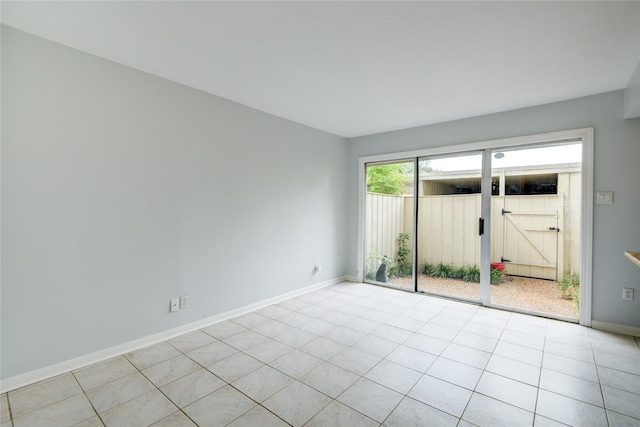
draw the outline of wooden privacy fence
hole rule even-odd
[[[411,220],[407,220],[405,216],[411,213],[411,207],[405,208],[406,200],[410,198],[412,204],[413,197],[399,196],[392,196],[374,193],[366,193],[366,214],[365,221],[366,227],[365,236],[365,249],[366,256],[365,263],[366,271],[376,270],[380,265],[382,257],[385,256],[393,260],[395,254],[397,250],[397,244],[396,240],[399,234],[406,232],[412,233],[412,224]]]
[[[480,214],[480,198],[478,194],[467,195],[419,196],[419,226],[418,253],[420,257],[420,264],[441,262],[458,266],[469,264],[479,265],[480,247],[477,231],[477,225]],[[381,257],[385,256],[393,260],[398,247],[397,238],[400,233],[407,233],[413,237],[413,220],[414,196],[394,196],[372,193],[366,193],[366,226],[365,235],[366,261],[367,272],[377,269],[381,262]],[[413,252],[413,243],[412,238],[407,244]]]
[[[508,274],[556,280],[566,271],[572,270],[579,271],[579,218],[566,192],[551,195],[492,196],[491,261],[506,261]],[[478,219],[480,215],[480,194],[432,195],[419,197],[418,216],[418,246],[419,268],[426,262],[436,264],[440,262],[458,267],[465,265],[480,265],[480,239],[478,235]],[[376,271],[384,255],[392,261],[398,248],[397,240],[399,233],[408,233],[412,237],[407,246],[413,251],[413,220],[414,196],[394,196],[372,193],[366,194],[365,246],[365,272]]]

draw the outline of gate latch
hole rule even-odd
[[[512,213],[512,211],[504,210],[506,209],[502,208],[501,212],[503,216],[506,214]]]
[[[506,259],[503,257],[501,257],[501,262],[503,263],[508,262],[512,262],[511,260],[507,259]]]
[[[548,227],[548,229],[552,231],[554,230],[558,232],[560,232],[560,229],[557,227]]]

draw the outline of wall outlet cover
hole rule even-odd
[[[170,300],[170,312],[174,312],[179,310],[180,309],[179,307],[180,299],[178,298],[174,298]]]
[[[596,204],[601,205],[609,205],[613,204],[613,192],[597,192],[596,195]]]

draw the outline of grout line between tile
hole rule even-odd
[[[339,314],[344,318],[347,316],[353,319],[363,319],[368,322],[360,322],[360,326],[364,329],[368,327],[372,321],[378,324],[373,330],[367,332],[351,327],[355,325],[344,325],[336,324],[335,327],[326,332],[320,334],[316,333],[312,334],[318,336],[314,339],[321,337],[337,343],[344,347],[338,354],[348,349],[362,351],[364,350],[354,347],[360,342],[368,337],[375,337],[376,339],[389,341],[395,345],[394,350],[405,344],[410,338],[417,335],[437,339],[436,338],[421,334],[419,331],[425,326],[430,324],[433,320],[442,315],[451,315],[451,313],[443,313],[448,307],[452,310],[457,310],[457,308],[458,307],[451,307],[452,302],[450,301],[446,304],[437,304],[437,310],[434,309],[434,315],[430,316],[428,321],[422,320],[428,316],[414,319],[409,316],[410,319],[425,324],[416,330],[406,329],[402,327],[398,328],[411,334],[399,342],[374,335],[378,330],[386,326],[392,326],[390,324],[393,320],[403,316],[405,313],[417,310],[416,305],[430,301],[426,298],[433,298],[433,297],[420,294],[410,294],[418,296],[417,302],[412,304],[407,303],[395,304],[388,314],[382,317],[387,318],[391,316],[389,320],[381,322],[380,320],[374,320],[370,319],[366,316],[368,313],[370,318],[371,312],[375,310],[380,304],[380,302],[393,296],[385,290],[383,291],[373,290],[365,285],[352,285],[346,285],[342,287],[337,286],[333,289],[329,289],[334,292],[334,293],[329,296],[325,293],[317,298],[312,296],[312,294],[306,295],[306,299],[301,299],[298,297],[286,301],[296,301],[291,303],[286,307],[283,306],[292,313],[298,313],[302,314],[301,311],[305,311],[307,313],[314,312],[314,310],[309,310],[309,307],[319,306],[324,310],[316,310],[315,313],[323,313],[320,315],[312,315],[309,320],[303,323],[304,324],[312,322],[316,319],[322,319],[327,315],[333,313]],[[459,424],[467,410],[472,399],[475,394],[484,395],[477,391],[480,380],[485,372],[490,372],[486,370],[487,365],[493,356],[497,356],[496,349],[501,342],[508,343],[515,346],[520,346],[527,349],[531,347],[522,346],[518,343],[503,341],[504,334],[508,330],[510,323],[517,321],[511,312],[507,317],[502,316],[495,316],[496,321],[494,322],[487,319],[485,323],[474,322],[473,319],[480,320],[485,318],[476,318],[475,316],[479,314],[494,319],[494,316],[484,310],[479,313],[479,309],[477,308],[474,310],[459,310],[462,313],[469,313],[469,315],[461,315],[459,319],[464,321],[456,323],[456,328],[451,328],[456,331],[452,338],[447,340],[442,352],[434,355],[429,352],[425,352],[434,356],[434,363],[439,359],[451,360],[458,363],[478,369],[482,371],[478,380],[470,391],[471,391],[471,396],[467,402],[459,417],[456,417]],[[488,337],[472,332],[468,332],[466,333],[490,340],[495,340],[495,344],[490,352],[472,346],[465,343],[454,343],[466,348],[486,353],[490,356],[483,368],[478,368],[477,366],[451,359],[441,355],[449,348],[455,348],[451,346],[457,338],[462,336],[461,334],[470,323],[481,325],[493,328],[499,328],[500,332],[497,338]],[[556,355],[547,351],[549,327],[548,325],[542,326],[531,324],[524,322],[517,322],[527,326],[539,328],[544,330],[543,340],[541,349],[532,349],[541,352],[542,358],[539,366],[532,365],[538,369],[537,376],[537,383],[536,388],[534,410],[533,409],[534,423],[536,416],[540,416],[538,413],[539,398],[541,389],[540,384],[543,366],[546,358],[552,355],[563,357],[567,356]],[[194,362],[200,369],[204,369],[218,379],[224,383],[223,387],[227,386],[251,400],[256,405],[252,408],[235,418],[234,421],[256,408],[261,408],[286,423],[287,422],[277,414],[267,408],[261,403],[257,402],[227,381],[217,376],[206,367],[189,357],[186,352],[184,352],[167,341],[163,341],[168,344],[182,355],[186,356],[189,360]],[[354,311],[361,313],[357,315],[350,314],[350,310],[338,310],[334,308],[329,311],[325,310],[329,300],[336,298],[336,301],[345,301],[348,297],[352,297],[356,299],[362,299],[361,302],[365,305],[358,305],[358,307],[368,308],[368,310],[358,309]],[[363,334],[363,335],[354,342],[348,345],[335,341],[328,337],[326,335],[338,326],[345,326],[348,330]],[[606,418],[608,423],[610,423],[609,414],[609,410],[606,403],[604,394],[603,385],[601,381],[600,374],[601,367],[596,361],[594,353],[593,341],[594,337],[589,334],[585,336],[589,337],[589,348],[590,354],[593,359],[596,369],[597,379],[599,386],[600,392],[603,402]],[[136,366],[123,354],[119,356],[122,357],[135,368],[135,372],[139,373],[148,381],[152,384],[154,389],[159,391],[173,405],[177,408],[177,411],[171,414],[170,416],[178,412],[197,425],[197,423],[187,415],[183,408],[179,407],[170,397],[163,392],[161,388],[157,386]],[[393,353],[388,354],[384,357],[364,351],[368,354],[379,359],[381,359],[362,374],[354,373],[357,377],[356,381],[365,378],[366,375],[381,364],[383,360],[388,360],[389,355]],[[104,421],[89,398],[86,391],[81,386],[74,372],[70,372],[73,376],[74,380],[89,403],[96,417],[104,424]],[[405,393],[399,393],[403,396],[400,400],[387,415],[381,424],[388,421],[390,416],[397,410],[400,405],[409,395],[418,382],[417,382]],[[355,382],[346,388],[335,398],[330,397],[329,403],[316,412],[310,419],[310,420],[324,410],[327,406],[333,402],[343,403],[337,399],[344,394]],[[10,425],[13,425],[13,413],[11,401],[7,392],[7,408]],[[563,334],[571,334],[572,329],[563,325],[557,325],[555,330]],[[245,328],[242,324],[233,323],[243,327],[245,331],[251,331],[270,340],[274,340],[274,338],[256,331],[255,328]],[[428,373],[429,367],[423,372],[417,371],[415,369],[405,366],[405,368],[413,370],[421,375],[419,378],[426,376],[432,376]],[[297,350],[302,352],[306,355],[317,357],[300,348],[293,348],[285,354],[288,354]],[[504,403],[526,411],[532,412],[512,404],[490,396],[487,397]],[[295,381],[299,381],[303,384],[324,395],[320,390],[303,382],[299,379],[294,378]],[[321,359],[322,361],[321,365],[327,363],[344,369],[346,369],[328,360]],[[288,374],[272,366],[271,363],[263,363],[263,366],[268,366],[288,376]],[[214,342],[225,342],[203,330],[204,328],[199,330],[205,332],[215,340]],[[521,381],[506,377],[500,374],[495,374],[495,375],[525,384],[532,385]],[[353,408],[347,405],[346,406],[352,410],[368,418],[368,416]],[[252,357],[243,350],[232,347],[240,353]],[[173,380],[172,383],[179,380],[192,373],[193,372],[188,372],[187,374]],[[193,404],[205,398],[211,394],[210,393],[193,402],[189,403],[189,405]],[[418,324],[410,322],[404,325],[409,328],[415,327],[413,326]],[[425,403],[421,402],[423,404],[442,412],[448,413]],[[388,387],[373,380],[371,381],[385,388],[392,390]],[[294,326],[286,324],[293,329],[299,329],[303,325]],[[460,385],[439,378],[439,380],[458,386]],[[640,338],[635,336],[635,341],[640,347]],[[190,351],[196,350],[212,343],[208,343],[203,346],[200,346],[194,349],[190,349]],[[260,314],[270,320],[277,320],[277,319]],[[587,404],[580,399],[575,399],[568,396],[564,396]],[[351,303],[340,304],[340,308],[341,308]],[[505,323],[501,326],[496,326],[496,324],[501,324],[503,320]],[[119,379],[115,379],[104,384],[108,384]],[[424,350],[415,349],[419,352]],[[219,388],[212,392],[213,393],[219,390]],[[367,292],[372,292],[372,294],[367,294]],[[539,332],[536,328],[536,334]],[[167,362],[165,360],[159,363]],[[156,367],[157,364],[151,365]],[[127,403],[123,402],[119,405]],[[583,346],[577,346],[581,348]],[[277,342],[281,341],[275,340]],[[513,360],[518,360],[514,358]]]

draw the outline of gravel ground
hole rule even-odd
[[[553,281],[514,276],[505,276],[504,282],[491,286],[490,291],[491,303],[530,310],[567,317],[576,318],[573,302],[562,297],[562,293]],[[479,300],[480,296],[479,284],[452,279],[437,278],[419,275],[419,290]],[[389,283],[400,287],[413,288],[413,278],[390,279]]]

